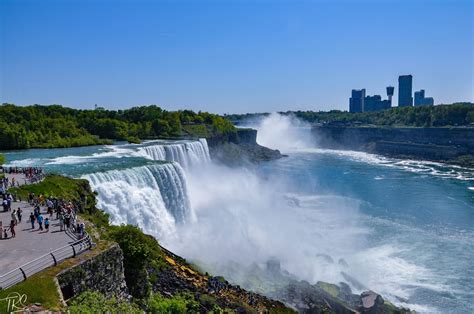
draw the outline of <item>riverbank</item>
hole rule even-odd
[[[407,159],[426,160],[458,165],[466,167],[474,167],[474,128],[468,127],[417,128],[401,127],[352,126],[316,126],[312,128],[312,134],[319,148],[341,149],[361,151],[378,154],[390,157]]]

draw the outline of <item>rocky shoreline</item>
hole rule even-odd
[[[312,128],[312,134],[317,145],[322,148],[337,149],[346,149],[378,154],[390,157],[422,160],[426,160],[458,165],[466,167],[474,167],[474,128],[470,127],[417,128],[397,127],[353,126],[316,126]]]

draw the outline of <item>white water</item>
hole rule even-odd
[[[112,223],[117,224],[127,223],[140,226],[146,232],[161,237],[174,237],[177,224],[194,221],[194,216],[190,204],[187,191],[186,177],[181,167],[176,163],[167,163],[169,164],[154,165],[89,174],[82,176],[91,183],[93,190],[98,191],[98,206],[110,214]]]
[[[209,162],[210,157],[206,139],[201,139],[198,141],[181,143],[171,144],[156,144],[143,147],[139,149],[145,156],[153,160],[159,160],[174,161],[180,163],[185,168],[189,168],[196,165]]]
[[[375,217],[360,213],[361,200],[328,192],[311,194],[299,194],[291,189],[291,181],[284,177],[266,178],[247,168],[228,168],[210,163],[206,141],[169,144],[149,142],[134,149],[132,153],[154,160],[169,160],[177,163],[139,167],[85,175],[99,195],[99,207],[110,212],[113,224],[128,223],[140,226],[144,231],[157,237],[162,244],[184,257],[211,265],[209,270],[217,275],[223,274],[238,283],[246,281],[228,266],[236,263],[247,266],[253,263],[263,265],[270,257],[279,259],[283,268],[299,278],[314,283],[319,280],[336,283],[347,280],[341,272],[348,274],[367,287],[381,293],[395,303],[401,304],[396,297],[409,298],[416,286],[436,291],[450,290],[437,275],[423,265],[402,257],[408,249],[403,243],[391,242],[368,246],[374,224],[386,224],[404,234],[412,233],[411,229],[404,231],[387,220],[374,221]],[[293,131],[291,117],[273,115],[259,124],[259,143],[294,154],[302,154],[295,164],[286,164],[285,167],[301,167],[305,154],[328,154],[347,160],[378,166],[386,166],[426,175],[443,176],[447,178],[469,179],[469,173],[455,166],[444,171],[443,165],[425,162],[396,160],[358,152],[325,150],[314,148],[311,144],[308,129],[301,127]],[[436,308],[412,303],[405,306],[425,312],[434,312]],[[381,172],[372,178],[384,181],[386,177]],[[310,176],[308,183],[316,184]],[[126,153],[118,150],[118,156]],[[178,163],[185,169],[185,175]]]
[[[278,113],[271,113],[270,115],[256,124],[248,125],[251,127],[257,129],[258,134],[257,141],[260,145],[274,149],[278,149],[282,152],[291,152],[303,149],[314,147],[310,132],[311,130],[309,125],[291,115],[282,115]]]

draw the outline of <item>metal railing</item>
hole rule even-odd
[[[84,236],[82,239],[50,252],[31,261],[21,266],[8,272],[0,277],[0,290],[6,289],[25,280],[29,277],[49,267],[58,265],[62,261],[68,258],[74,257],[90,249],[94,245],[89,235],[84,230]]]

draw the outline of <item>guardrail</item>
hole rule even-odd
[[[25,280],[29,277],[51,266],[56,266],[62,261],[68,258],[74,257],[90,249],[94,245],[89,235],[85,232],[85,236],[81,239],[73,243],[55,250],[35,259],[19,267],[8,272],[0,277],[0,290],[6,289]]]

